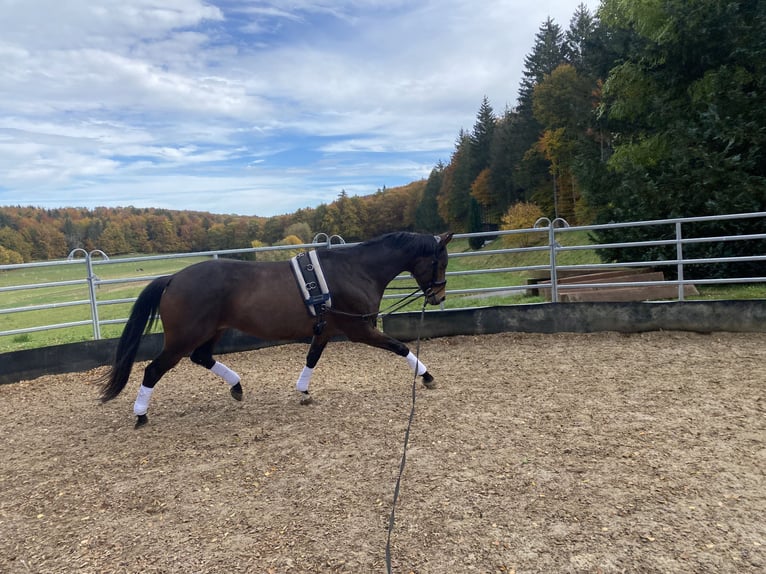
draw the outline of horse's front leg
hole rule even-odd
[[[409,348],[407,345],[392,337],[367,324],[353,326],[345,332],[351,341],[365,343],[372,346],[388,350],[400,356],[405,358],[410,368],[414,371],[416,376],[420,376],[425,387],[431,389],[435,388],[436,384],[433,377],[429,372],[427,368]]]
[[[314,336],[311,342],[310,348],[307,354],[306,363],[296,383],[296,390],[302,394],[300,403],[304,405],[312,404],[313,400],[309,393],[309,388],[314,369],[327,343],[327,339],[322,337]]]

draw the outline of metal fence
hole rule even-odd
[[[760,219],[766,226],[766,212],[573,227],[562,219],[549,220],[543,217],[531,228],[527,229],[466,234],[456,234],[454,238],[470,238],[492,240],[492,244],[511,241],[515,237],[536,238],[531,246],[487,248],[450,253],[450,259],[520,253],[541,253],[546,260],[542,264],[507,267],[489,266],[447,272],[448,278],[469,277],[496,273],[500,277],[536,275],[543,279],[534,288],[547,293],[549,301],[560,302],[563,276],[583,272],[593,272],[651,266],[671,270],[674,278],[650,280],[597,280],[582,284],[566,284],[566,290],[661,285],[676,286],[676,300],[684,300],[686,287],[690,285],[727,284],[766,284],[766,252],[743,256],[700,258],[685,257],[686,246],[694,244],[766,240],[766,233],[685,238],[684,231],[689,225],[710,222]],[[144,274],[142,269],[157,261],[172,260],[180,267],[202,258],[239,257],[262,258],[272,256],[287,258],[292,251],[319,247],[340,248],[347,244],[338,236],[318,234],[311,243],[306,244],[134,257],[110,258],[101,250],[74,249],[66,260],[0,266],[0,279],[5,283],[12,283],[11,277],[25,277],[24,271],[32,272],[40,268],[84,268],[84,277],[34,283],[0,284],[0,319],[16,314],[53,310],[76,306],[90,307],[90,318],[81,320],[46,324],[44,319],[36,324],[23,327],[0,330],[0,337],[91,325],[94,340],[102,338],[101,326],[125,323],[128,317],[103,318],[101,311],[110,306],[131,304],[136,297],[111,297],[102,293],[101,287],[131,284],[142,285],[167,271],[157,274]],[[668,247],[672,248],[676,258],[666,258],[649,262],[644,260],[579,264],[562,264],[563,254],[585,250],[607,252],[612,249]],[[579,231],[594,232],[624,228],[661,226],[673,228],[672,236],[650,241],[637,241],[594,245],[590,243],[572,244],[564,240],[565,236]],[[755,276],[706,279],[687,279],[685,272],[688,266],[740,262],[763,264]],[[3,305],[2,294],[44,290],[48,293],[74,286],[87,287],[88,298],[36,303],[12,307]],[[447,296],[465,301],[465,306],[473,306],[478,296],[517,294],[529,290],[529,285],[519,281],[508,282],[500,279],[490,286],[468,287],[447,290]],[[130,264],[135,272],[122,277],[101,278],[107,267]],[[385,294],[384,299],[397,299],[401,294]],[[409,280],[409,276],[401,275],[396,281]]]

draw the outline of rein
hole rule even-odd
[[[391,563],[391,551],[390,547],[392,534],[395,522],[395,511],[398,500],[401,482],[406,462],[406,457],[411,429],[415,413],[417,374],[416,368],[412,384],[411,391],[411,407],[407,427],[405,433],[402,454],[397,478],[394,491],[391,512],[390,512],[385,552],[385,559],[387,570],[387,574],[391,574],[392,570]],[[419,358],[420,345],[421,339],[421,327],[423,322],[427,301],[424,300],[417,332],[417,339],[415,356]]]
[[[336,314],[351,317],[355,317],[364,320],[381,316],[386,316],[400,309],[411,302],[416,300],[421,297],[425,296],[425,293],[418,294],[420,287],[402,299],[386,308],[382,311],[362,314],[358,313],[352,313],[339,310],[333,307],[326,308],[325,311],[332,314]]]

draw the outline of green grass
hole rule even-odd
[[[687,296],[686,299],[691,300],[736,300],[759,299],[766,299],[766,283],[760,284],[740,284],[718,285],[701,285],[697,286],[700,295]]]
[[[448,273],[463,272],[494,268],[510,268],[549,265],[549,251],[540,251],[451,257],[449,262]],[[524,286],[533,273],[526,271],[457,275],[448,275],[448,291],[508,286],[513,287]],[[522,290],[505,293],[459,294],[450,294],[444,303],[446,309],[482,306],[522,304],[544,302],[544,297],[527,295]],[[592,264],[601,262],[593,250],[578,250],[560,253],[557,260],[560,265],[571,265]],[[590,244],[586,232],[578,231],[560,235],[558,239],[561,245],[569,246]],[[450,254],[455,254],[472,252],[467,239],[452,240],[449,246]],[[500,238],[482,248],[478,253],[518,246],[506,246]],[[410,311],[421,310],[422,300],[406,306],[403,310]],[[397,286],[405,284],[415,286],[413,282],[396,282]],[[394,294],[390,289],[387,293]]]
[[[0,287],[43,283],[53,281],[84,280],[78,285],[0,292],[0,310],[42,304],[84,301],[82,305],[0,315],[2,330],[12,330],[44,325],[91,320],[85,263],[81,260],[74,264],[0,271]],[[510,268],[549,265],[548,251],[501,254],[486,254],[486,252],[503,248],[502,240],[498,239],[485,247],[475,256],[451,257],[448,269],[450,273],[493,268]],[[130,261],[111,260],[110,264],[94,263],[94,271],[102,280],[168,274],[206,258],[202,257]],[[92,324],[82,326],[4,336],[0,336],[0,353],[18,350],[94,339]],[[448,291],[513,286],[524,286],[531,273],[523,271],[459,275],[448,275]],[[481,294],[450,294],[444,305],[446,309],[485,306],[537,303],[545,300],[540,296],[528,296],[524,290]],[[766,284],[745,285],[730,284],[724,285],[697,286],[701,294],[687,299],[707,300],[766,298]],[[100,285],[96,297],[101,301],[136,297],[146,282]],[[558,263],[564,265],[586,265],[600,262],[593,249],[559,252]],[[131,303],[98,306],[100,320],[123,319],[129,315]],[[588,245],[587,232],[578,231],[557,236],[562,245]],[[123,330],[124,324],[101,325],[102,338],[117,338]],[[450,243],[450,254],[471,252],[467,239],[457,239]],[[421,298],[403,308],[402,311],[420,311],[423,303]],[[416,288],[414,280],[393,282],[393,286]],[[384,312],[395,300],[385,299],[380,307]],[[409,291],[388,289],[387,294],[403,295]]]
[[[3,331],[91,320],[86,265],[82,259],[74,263],[0,271],[0,287],[40,284],[50,282],[81,280],[83,284],[0,292],[0,310],[38,305],[82,301],[82,305],[27,311],[0,315]],[[102,280],[159,275],[172,273],[208,257],[184,257],[168,259],[146,260],[138,262],[122,262],[113,259],[107,264],[94,262],[93,271]],[[93,328],[91,323],[87,325],[11,335],[0,336],[0,353],[24,349],[90,340],[94,338]],[[145,285],[145,280],[134,283],[98,285],[96,296],[99,301],[136,297]],[[128,317],[131,303],[100,305],[98,311],[100,320],[120,319]],[[122,332],[123,324],[102,325],[100,329],[102,338],[118,337]]]

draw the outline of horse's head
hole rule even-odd
[[[433,252],[427,256],[420,257],[416,260],[412,274],[425,295],[427,302],[433,305],[438,305],[446,298],[446,271],[448,260],[448,254],[446,246],[452,238],[453,233],[444,233],[434,237],[434,245]]]

